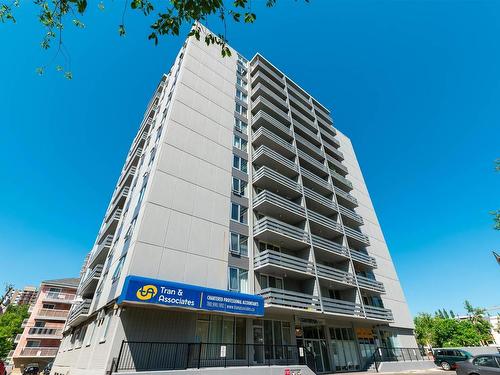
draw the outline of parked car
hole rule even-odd
[[[51,370],[53,365],[53,362],[49,362],[45,368],[44,367],[43,374],[46,375],[50,375]]]
[[[0,375],[6,375],[6,367],[4,362],[0,360]]]
[[[466,361],[461,362],[456,365],[456,371],[457,375],[500,375],[500,354],[490,354],[486,355],[479,355],[472,358]]]
[[[24,368],[23,373],[23,375],[38,375],[40,371],[38,365],[28,365]]]
[[[455,369],[457,362],[465,361],[472,358],[472,354],[464,350],[458,349],[439,349],[434,351],[434,363],[439,366],[444,370],[448,370]]]

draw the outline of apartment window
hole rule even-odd
[[[230,251],[235,254],[242,256],[248,256],[248,237],[241,234],[235,233],[231,233],[230,236]]]
[[[271,288],[282,289],[283,289],[283,279],[281,278],[263,274],[261,274],[260,277],[260,281],[261,289]]]
[[[106,341],[107,334],[109,329],[111,317],[112,313],[110,313],[105,316],[105,318],[104,325],[102,335],[99,341],[99,343],[102,343]]]
[[[156,142],[158,142],[161,136],[162,132],[163,125],[160,125],[160,126],[157,131],[156,140]]]
[[[247,141],[236,135],[234,135],[233,142],[233,146],[241,150],[246,152],[247,150]]]
[[[246,182],[235,177],[233,177],[232,180],[232,190],[235,195],[242,196],[247,196],[247,182]]]
[[[150,159],[148,165],[149,167],[152,164],[155,158],[156,151],[156,147],[155,147],[151,150],[151,154]]]
[[[239,87],[246,88],[247,86],[247,82],[243,79],[241,77],[237,76],[236,81],[237,85],[241,86]]]
[[[241,100],[246,101],[247,99],[247,95],[240,90],[238,89],[236,89],[236,98],[240,99]]]
[[[259,242],[259,250],[262,251],[270,250],[273,251],[280,252],[280,248],[281,247],[277,246],[267,243],[263,242]]]
[[[125,256],[122,256],[119,260],[116,266],[115,270],[113,274],[112,279],[113,282],[117,280],[119,277],[121,273],[125,259]]]
[[[97,324],[97,323],[95,320],[92,324],[92,326],[89,332],[90,332],[89,336],[88,334],[85,341],[85,346],[90,346],[94,335]]]
[[[340,292],[341,291],[330,289],[328,290],[329,298],[334,299],[341,299]]]
[[[125,241],[131,237],[137,220],[137,216],[132,219],[132,220],[127,231],[124,239]]]
[[[245,173],[247,173],[247,160],[244,159],[236,155],[233,155],[233,167]]]
[[[246,123],[239,119],[235,117],[235,124],[234,126],[235,130],[236,130],[245,134],[247,134],[247,129],[248,127]]]
[[[248,63],[247,59],[246,59],[241,55],[238,52],[237,56],[238,62],[240,62],[244,64]]]
[[[243,224],[247,224],[247,214],[248,208],[247,208],[235,203],[231,203],[231,219],[238,222]]]
[[[228,289],[231,291],[246,293],[248,288],[247,289],[248,281],[248,271],[246,270],[234,267],[229,267],[228,284]]]
[[[244,76],[248,73],[247,72],[246,68],[241,65],[242,64],[237,64],[237,73],[243,76]]]
[[[235,111],[241,115],[246,116],[247,112],[247,108],[243,106],[238,103],[236,103],[235,106]]]
[[[42,308],[45,309],[54,309],[55,307],[55,305],[53,304],[43,304]]]

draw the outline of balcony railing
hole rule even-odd
[[[20,357],[54,357],[57,355],[58,351],[58,347],[31,347],[29,348],[27,347],[22,349],[20,353]]]
[[[41,309],[37,312],[36,316],[37,318],[42,319],[65,320],[67,318],[69,311],[70,310],[49,309]]]
[[[253,161],[256,161],[260,157],[264,155],[269,157],[291,170],[297,173],[299,168],[296,163],[284,157],[278,153],[264,145],[260,145],[253,155]]]
[[[92,300],[90,299],[86,299],[74,306],[68,318],[68,323],[73,323],[78,319],[89,314],[91,304]]]
[[[259,110],[257,114],[253,116],[252,120],[252,124],[255,125],[262,121],[267,124],[271,125],[271,129],[273,129],[273,131],[278,130],[277,134],[280,132],[287,136],[291,138],[293,137],[291,129],[277,120],[273,117],[262,110]]]
[[[263,72],[260,71],[254,74],[252,81],[252,85],[255,85],[259,83],[263,83],[263,84],[271,89],[275,92],[275,94],[283,98],[287,98],[283,87],[271,79],[268,78],[270,77]]]
[[[74,300],[75,296],[75,294],[70,293],[50,292],[50,291],[41,297],[45,301],[65,302],[70,303]]]
[[[308,155],[302,151],[298,149],[298,153],[299,157],[308,163],[327,174],[327,172],[328,170],[324,163],[321,162]]]
[[[340,270],[327,266],[325,266],[320,264],[316,264],[316,268],[318,277],[320,277],[335,281],[344,284],[354,286],[356,285],[354,275],[345,271]]]
[[[266,250],[257,255],[254,259],[254,267],[256,270],[263,267],[268,265],[272,265],[303,273],[310,274],[312,277],[314,274],[314,267],[313,263],[307,260],[286,254],[279,252],[270,250]]]
[[[295,134],[295,139],[301,144],[305,146],[316,155],[320,157],[321,158],[323,158],[323,154],[320,148],[312,143],[308,141],[304,138],[297,134]]]
[[[112,230],[110,229],[112,226],[117,224],[121,217],[122,212],[122,208],[118,208],[110,215],[105,223],[105,225],[103,229],[100,234],[100,238],[104,239],[105,238],[110,234],[114,233],[114,229]]]
[[[14,339],[14,343],[18,343],[20,340],[22,336],[22,334],[20,333],[16,335]]]
[[[270,77],[284,85],[284,81],[282,77],[281,77],[275,72],[266,65],[259,60],[256,60],[258,61],[251,65],[251,76],[255,76],[254,75],[259,69],[266,73],[266,75],[270,76]]]
[[[253,200],[253,207],[258,210],[258,208],[261,204],[268,203],[275,206],[279,208],[290,212],[296,215],[302,216],[305,220],[305,208],[300,205],[278,195],[268,191],[264,190],[257,195]]]
[[[290,123],[290,119],[287,113],[282,110],[268,100],[263,97],[257,97],[259,98],[252,103],[253,108],[257,108],[263,106],[268,110],[274,113],[275,115],[280,116],[280,119],[285,121],[286,123]]]
[[[302,229],[296,227],[292,225],[287,224],[272,218],[266,217],[259,220],[254,227],[254,236],[258,236],[261,232],[270,231],[293,239],[302,242],[306,243],[310,243],[310,239],[308,233]]]
[[[55,328],[33,327],[28,330],[28,337],[33,338],[54,338],[52,339],[62,338],[62,330],[63,329]]]
[[[313,140],[319,143],[320,144],[321,142],[317,134],[314,133],[303,125],[298,121],[297,120],[293,120],[293,124],[294,128],[300,130],[300,131],[308,136]]]
[[[89,264],[90,266],[94,265],[95,260],[100,257],[101,253],[103,253],[103,251],[108,251],[112,244],[113,239],[113,235],[109,234],[103,239],[102,243],[98,245],[98,246],[93,254],[91,254],[91,258]]]
[[[312,240],[313,246],[336,254],[345,257],[349,258],[349,252],[347,248],[335,242],[328,240],[316,235],[312,235]]]
[[[277,182],[278,183],[288,188],[297,192],[297,193],[301,193],[301,185],[289,178],[284,176],[277,172],[266,166],[261,166],[254,175],[254,182],[258,182],[262,178],[266,177]]]
[[[327,149],[328,150],[336,156],[341,160],[344,160],[344,156],[343,153],[336,148],[330,144],[326,142],[324,142],[325,150]]]
[[[333,191],[333,188],[331,184],[327,181],[319,177],[313,173],[304,168],[300,168],[300,169],[302,176],[313,182],[319,186],[320,186],[330,191]]]
[[[332,177],[333,178],[338,182],[342,184],[343,186],[348,188],[349,189],[353,189],[353,185],[351,182],[341,175],[333,170],[330,170]]]
[[[263,127],[260,127],[253,135],[253,139],[254,143],[258,138],[263,136],[274,142],[276,144],[282,147],[290,153],[295,155],[295,149],[293,145],[280,137],[271,131]]]
[[[263,96],[267,95],[268,99],[269,100],[274,101],[276,105],[280,107],[282,110],[286,111],[287,107],[287,104],[285,100],[280,97],[274,92],[261,83],[259,83],[253,87],[252,94],[252,100],[254,100],[256,96]]]
[[[361,263],[366,264],[376,269],[377,265],[375,258],[368,255],[362,252],[351,249],[350,251],[351,257],[353,260]]]
[[[86,290],[92,283],[99,279],[102,273],[103,268],[103,264],[97,264],[87,276],[81,285],[81,290],[82,292]]]
[[[385,293],[385,289],[383,283],[373,279],[365,277],[366,276],[357,275],[357,281],[360,288],[362,288],[372,290],[381,293]]]
[[[366,245],[370,245],[369,237],[360,232],[351,228],[344,226],[345,232],[347,236],[351,238],[359,241]]]
[[[323,308],[325,312],[330,313],[346,315],[358,317],[363,317],[363,311],[361,305],[353,302],[335,299],[328,298],[322,297]]]
[[[318,115],[320,115],[323,119],[331,124],[333,124],[330,114],[325,111],[319,106],[315,104],[314,107],[315,110]]]
[[[293,308],[306,310],[309,311],[321,311],[320,301],[319,297],[302,293],[292,291],[273,288],[268,288],[263,290],[259,293],[264,299],[265,305],[272,306],[276,306]]]
[[[338,147],[340,147],[340,144],[338,140],[332,135],[321,127],[320,128],[320,132],[323,140],[325,141],[329,141]]]
[[[309,98],[307,97],[297,89],[293,86],[293,82],[292,85],[288,80],[287,83],[287,87],[288,91],[294,94],[295,96],[296,97],[303,102],[303,104],[306,105],[309,111],[311,111],[312,106],[310,102],[309,103]],[[304,104],[305,103],[307,103],[308,104]]]
[[[337,195],[350,202],[355,206],[359,205],[358,204],[357,199],[350,194],[337,187],[334,187],[335,192]]]
[[[343,234],[342,227],[341,225],[334,220],[327,217],[323,215],[317,213],[311,210],[308,210],[308,216],[309,220],[324,227],[328,228],[335,231],[340,234]]]
[[[26,326],[28,323],[28,318],[25,318],[22,323],[21,326],[21,328],[27,327]]]
[[[296,91],[293,90],[293,94],[291,95],[289,95],[290,102],[298,108],[304,112],[308,114],[308,116],[313,117],[313,115],[310,109],[299,100],[296,96]]]
[[[331,199],[327,198],[316,192],[306,187],[304,187],[304,195],[309,198],[319,203],[323,206],[328,208],[334,211],[338,212],[338,208],[336,203]]]
[[[345,207],[341,206],[339,206],[340,212],[343,215],[355,221],[361,225],[365,222],[364,221],[362,217],[353,211]]]
[[[391,310],[389,309],[378,307],[365,305],[364,307],[366,316],[368,318],[378,319],[380,320],[393,321],[393,315]]]
[[[340,162],[328,154],[326,154],[326,157],[328,161],[335,165],[335,167],[339,168],[341,170],[345,173],[347,174],[348,172],[348,170],[346,166],[345,166]]]
[[[311,118],[308,117],[300,111],[291,106],[290,109],[291,109],[291,113],[296,119],[298,118],[300,123],[305,126],[309,126],[310,128],[315,129],[317,128],[314,122],[312,115],[311,114]]]

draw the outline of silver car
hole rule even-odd
[[[479,355],[465,361],[459,362],[456,365],[456,371],[457,375],[500,375],[500,354],[489,354],[487,355]]]

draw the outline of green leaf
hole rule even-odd
[[[244,16],[244,22],[247,23],[253,23],[256,19],[256,15],[254,13],[246,12]]]
[[[120,36],[124,36],[126,33],[125,28],[123,24],[120,24],[118,29],[119,35]]]
[[[38,67],[36,68],[36,72],[39,76],[43,75],[44,71],[44,68],[42,67]]]
[[[101,1],[98,5],[98,9],[101,11],[103,11],[105,8],[105,6],[103,2]]]
[[[72,80],[73,76],[71,71],[66,72],[64,73],[64,77],[69,80]]]

